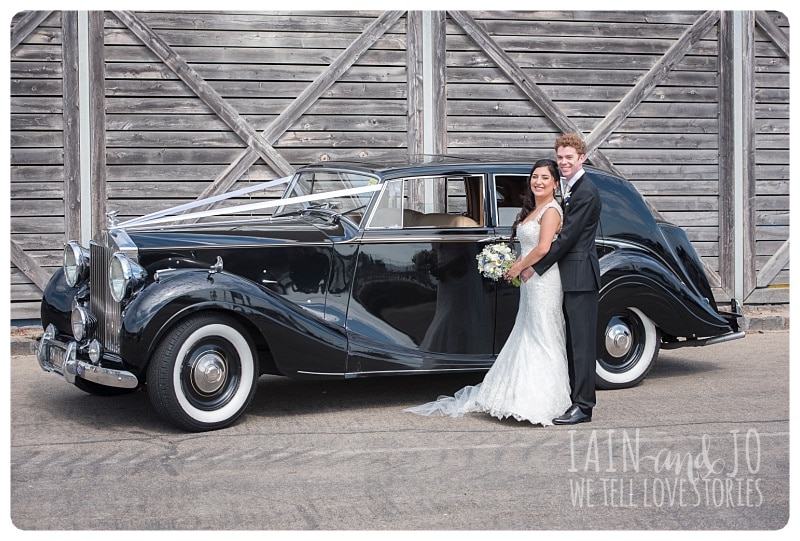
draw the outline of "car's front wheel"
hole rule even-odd
[[[660,345],[660,333],[653,321],[637,308],[627,307],[608,311],[600,310],[598,334],[598,358],[596,366],[596,386],[602,389],[615,389],[635,386],[644,379],[652,367],[658,354]]]
[[[194,316],[179,324],[167,334],[155,351],[148,366],[147,377],[147,388],[150,399],[157,413],[168,421],[181,428],[191,431],[203,431],[217,429],[230,425],[244,412],[255,392],[258,376],[258,361],[247,335],[235,321],[228,317],[213,313]]]

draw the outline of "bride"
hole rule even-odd
[[[534,274],[527,278],[529,267],[540,260],[549,250],[561,227],[563,212],[554,196],[559,177],[556,161],[545,159],[536,162],[532,170],[523,206],[512,228],[512,239],[518,235],[522,254],[505,276],[510,280],[522,275],[520,303],[514,326],[506,343],[482,383],[458,390],[453,397],[441,396],[436,401],[404,410],[422,415],[446,415],[457,417],[473,412],[487,413],[500,419],[508,417],[541,425],[549,425],[571,405],[565,338],[565,326],[562,308],[562,290],[558,266],[554,265],[542,275]]]

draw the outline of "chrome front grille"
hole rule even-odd
[[[106,241],[102,245],[93,240],[90,244],[91,261],[90,266],[90,305],[92,314],[97,318],[97,333],[96,337],[103,345],[107,353],[120,354],[120,346],[119,339],[121,327],[121,305],[113,300],[109,289],[107,274],[110,260],[114,253],[114,249],[108,247]],[[101,237],[104,241],[107,237],[105,232]]]

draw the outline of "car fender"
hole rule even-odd
[[[157,345],[175,324],[190,315],[201,311],[218,310],[232,315],[246,326],[256,344],[269,348],[276,373],[295,376],[296,372],[305,370],[320,371],[320,365],[333,366],[341,373],[345,365],[347,342],[343,329],[327,323],[319,316],[276,294],[249,281],[227,273],[196,269],[169,272],[142,290],[123,311],[120,351],[124,361],[143,370]]]
[[[40,315],[43,329],[52,323],[61,333],[71,334],[71,313],[75,299],[83,289],[88,296],[88,288],[83,284],[71,287],[67,284],[63,268],[58,268],[51,277],[44,289],[40,311]]]
[[[654,321],[663,333],[676,337],[704,337],[721,335],[731,331],[729,324],[707,303],[682,282],[659,260],[645,252],[626,248],[613,251],[600,259],[602,285],[600,293],[601,311],[624,306],[638,308]]]

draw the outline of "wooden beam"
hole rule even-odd
[[[66,239],[81,239],[81,196],[80,129],[78,58],[79,54],[78,37],[78,11],[63,11],[62,16],[62,36],[63,134],[64,164],[63,171],[64,193],[64,227]]]
[[[790,243],[788,238],[763,267],[758,275],[757,283],[757,287],[761,288],[769,286],[772,281],[775,277],[787,264],[790,258]]]
[[[248,122],[193,69],[164,41],[140,20],[133,12],[125,11],[115,11],[114,13],[141,41],[148,48],[155,54],[235,133],[268,164],[283,175],[291,174],[294,169],[264,138],[253,129]]]
[[[658,85],[668,77],[671,70],[699,40],[703,38],[716,23],[719,19],[719,13],[715,11],[707,11],[684,33],[608,114],[592,131],[586,138],[588,148],[596,148],[612,134],[627,118],[633,111],[654,89]]]
[[[742,147],[741,151],[743,183],[743,219],[742,228],[744,251],[742,255],[744,263],[744,274],[743,278],[744,296],[747,297],[756,287],[756,219],[755,213],[756,205],[756,183],[755,160],[756,149],[755,138],[756,96],[755,90],[756,82],[755,49],[755,17],[753,11],[742,11],[742,78],[741,82],[742,102]]]
[[[755,20],[758,25],[781,51],[785,55],[788,60],[789,56],[789,37],[784,32],[765,11],[755,11]]]
[[[11,45],[10,47],[12,51],[20,44],[43,22],[49,17],[52,11],[29,11],[16,23],[11,31]]]
[[[411,157],[424,154],[423,139],[424,130],[423,125],[423,38],[422,33],[423,25],[421,11],[408,11],[406,18],[407,29],[406,40],[407,112],[407,154]]]
[[[272,144],[299,118],[304,114],[325,91],[343,74],[404,14],[401,10],[383,13],[365,29],[363,33],[328,66],[262,133],[263,139]],[[259,158],[249,147],[233,161],[197,199],[202,199],[226,192],[248,169]]]
[[[447,130],[447,104],[446,87],[447,83],[446,64],[446,11],[431,11],[431,52],[430,56],[432,80],[425,82],[430,85],[431,99],[430,110],[426,111],[426,115],[432,115],[430,123],[432,133],[428,134],[433,140],[433,155],[447,154],[448,145]]]
[[[733,64],[737,59],[734,53],[733,42],[734,37],[733,26],[733,13],[724,10],[721,14],[718,35],[718,67],[719,79],[718,92],[719,114],[718,144],[719,152],[718,172],[719,184],[719,260],[718,264],[722,287],[733,299],[735,290],[736,251],[735,246],[736,235],[735,228],[735,148],[733,134],[735,119],[732,100],[735,84],[733,70]]]
[[[50,277],[14,240],[10,240],[11,251],[10,249],[11,262],[33,282],[39,289],[43,291],[49,281]]]
[[[91,162],[90,169],[92,209],[91,213],[92,219],[91,228],[92,238],[106,227],[107,199],[106,141],[105,65],[104,32],[104,24],[105,16],[103,11],[90,11],[88,15],[89,69],[90,131],[90,150]]]

